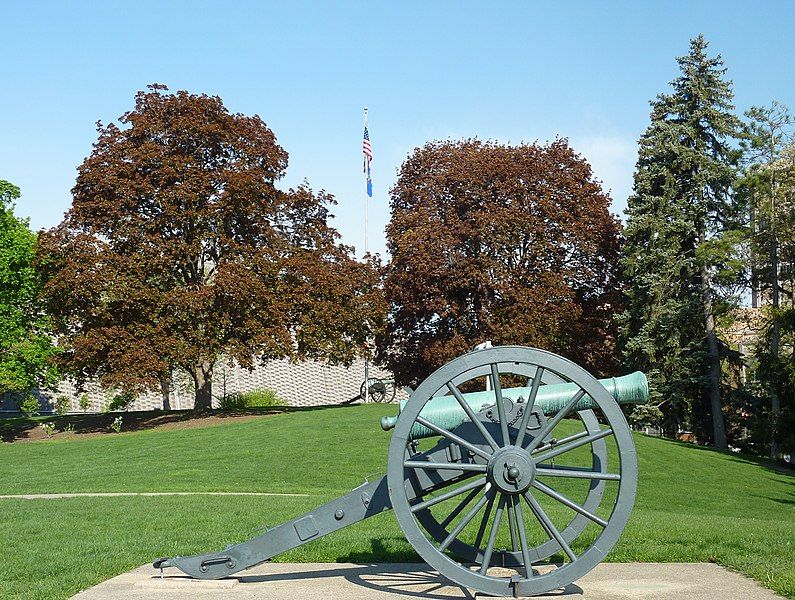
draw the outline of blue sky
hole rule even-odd
[[[291,157],[285,187],[307,179],[312,187],[326,189],[338,198],[335,223],[345,242],[363,249],[363,183],[361,171],[362,106],[369,106],[375,195],[370,205],[370,248],[384,252],[383,229],[389,219],[388,192],[405,155],[428,140],[471,137],[515,143],[566,137],[591,162],[597,177],[610,189],[616,214],[623,210],[631,185],[637,139],[648,124],[649,101],[678,73],[674,57],[686,53],[689,39],[701,32],[725,61],[739,111],[776,99],[795,109],[795,43],[790,32],[795,19],[795,2],[717,2],[334,2],[3,2],[0,71],[0,177],[21,186],[23,195],[15,210],[36,229],[55,226],[68,208],[76,168],[90,152],[97,120],[112,121],[132,107],[134,93],[152,82],[221,96],[230,111],[261,115]]]

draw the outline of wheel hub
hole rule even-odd
[[[525,492],[531,485],[536,475],[536,467],[530,455],[525,449],[514,446],[507,446],[496,451],[489,461],[487,472],[488,479],[497,488],[504,493],[517,494]]]

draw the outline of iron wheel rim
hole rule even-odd
[[[506,346],[482,350],[459,357],[435,371],[419,386],[403,409],[392,434],[388,458],[388,482],[390,498],[399,524],[409,542],[426,562],[447,578],[465,587],[496,596],[521,595],[533,595],[564,587],[583,576],[601,562],[617,541],[627,522],[633,505],[636,489],[637,461],[631,435],[622,411],[615,400],[593,376],[573,362],[544,350],[515,346]],[[597,404],[608,424],[618,451],[620,480],[611,513],[599,535],[583,553],[551,572],[517,579],[493,576],[476,572],[452,559],[430,541],[423,532],[411,508],[406,490],[406,476],[405,455],[411,429],[425,404],[441,389],[457,377],[486,365],[496,365],[515,362],[534,365],[553,372],[567,380],[574,383]]]

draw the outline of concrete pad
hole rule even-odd
[[[446,600],[483,598],[442,578],[425,564],[310,564],[266,563],[233,577],[215,581],[197,581],[176,573],[176,569],[168,569],[163,579],[149,564],[106,581],[73,597],[77,600],[183,600],[199,598],[222,599],[292,600],[306,598],[329,597],[341,600],[391,600],[424,598],[431,600]],[[714,564],[650,563],[602,563],[582,579],[550,596],[580,598],[587,600],[777,600],[781,598],[750,579]]]

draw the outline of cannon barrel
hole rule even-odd
[[[645,404],[649,398],[648,382],[644,373],[638,371],[624,376],[598,380],[616,400],[620,404]],[[419,415],[440,427],[451,431],[468,419],[466,413],[453,396],[440,396],[430,399]],[[580,388],[576,383],[559,383],[539,386],[535,405],[547,415],[558,413]],[[495,402],[494,391],[480,391],[462,394],[468,405],[477,413],[486,406]],[[517,401],[527,401],[531,391],[531,387],[516,387],[502,389],[502,397]],[[433,431],[415,422],[410,433],[413,439],[420,439],[437,435]],[[573,410],[576,411],[597,408],[596,403],[586,394],[578,401]],[[394,427],[398,417],[390,417],[381,417],[381,426],[386,432]],[[405,406],[406,400],[401,400],[399,411]]]

